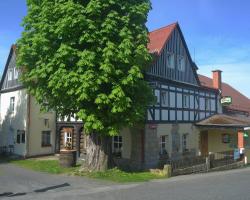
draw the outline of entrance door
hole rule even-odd
[[[200,132],[200,145],[201,145],[200,147],[201,151],[201,155],[203,156],[208,155],[208,131],[204,131]]]

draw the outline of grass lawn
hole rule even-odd
[[[132,182],[143,182],[155,179],[159,179],[166,178],[166,177],[160,175],[154,174],[150,172],[128,172],[122,171],[116,168],[112,169],[111,169],[104,172],[84,172],[76,173],[77,175],[82,176],[87,176],[87,177],[99,179],[112,181],[115,182],[125,183]]]
[[[59,161],[57,160],[43,160],[31,159],[28,159],[24,160],[13,160],[9,162],[12,163],[21,167],[22,167],[36,171],[45,172],[53,174],[68,174],[73,172],[79,169],[79,166],[70,168],[64,168],[59,165]]]
[[[120,170],[116,168],[108,170],[104,172],[79,172],[80,166],[75,167],[71,168],[66,168],[60,167],[59,162],[58,160],[47,160],[31,159],[27,159],[25,160],[15,160],[9,161],[9,162],[19,166],[22,167],[36,171],[45,172],[53,174],[72,174],[78,176],[83,176],[91,178],[106,180],[110,181],[123,183],[132,182],[141,182],[148,181],[153,179],[157,179],[164,178],[166,177],[156,174],[154,174],[150,172],[125,172]]]

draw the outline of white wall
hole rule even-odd
[[[30,97],[30,116],[29,120],[30,125],[29,134],[29,147],[28,156],[32,156],[46,154],[53,154],[55,151],[55,147],[56,127],[56,117],[55,112],[51,112],[43,113],[40,111],[40,107],[37,103],[34,97]],[[50,131],[51,133],[51,146],[43,147],[42,146],[42,131]],[[45,122],[45,118],[46,119],[48,120],[48,124],[46,126]]]
[[[187,144],[187,148],[190,150],[195,151],[197,155],[199,152],[199,134],[197,129],[193,124],[189,123],[180,123],[178,124],[158,124],[157,127],[157,136],[160,143],[160,137],[165,135],[168,136],[168,140],[167,148],[169,155],[171,155],[173,151],[173,134],[178,134],[179,140],[179,153],[182,153],[183,149],[182,144],[182,137],[184,134],[188,134]]]
[[[0,125],[1,123],[0,136],[0,146],[3,146],[14,145],[14,150],[15,154],[21,155],[25,155],[26,151],[25,144],[17,144],[16,142],[17,130],[22,130],[27,131],[27,94],[25,89],[21,90],[20,90],[1,94],[1,103],[0,108],[1,118]],[[15,97],[15,106],[14,113],[10,113],[10,99],[11,97]]]

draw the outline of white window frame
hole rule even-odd
[[[19,73],[18,69],[14,68],[14,79],[18,79]]]
[[[169,106],[168,93],[167,91],[161,91],[161,102],[162,106]]]
[[[10,97],[10,113],[14,113],[15,111],[15,97]]]
[[[160,138],[160,154],[163,154],[165,150],[168,154],[168,148],[167,148],[169,144],[169,136],[167,135],[161,135]],[[164,144],[165,147],[163,147]],[[164,141],[163,139],[164,137]]]
[[[161,96],[160,91],[161,90],[155,89],[154,92],[156,99],[156,105],[160,105],[160,100]]]
[[[73,143],[72,144],[73,140],[73,136],[72,132],[65,132],[64,135],[64,145],[66,146],[67,143],[70,143],[72,147]]]
[[[117,136],[113,136],[112,141],[112,148],[113,146],[112,151],[114,153],[122,153],[123,143],[123,137],[119,135]],[[118,145],[117,146],[117,147],[114,146]]]
[[[174,54],[172,53],[167,53],[167,67],[173,69],[175,68],[175,64],[173,63],[175,63],[174,60]]]
[[[185,65],[186,63],[185,58],[186,57],[179,55],[177,59],[177,62],[178,70],[184,72],[185,70]]]
[[[10,69],[8,71],[8,81],[12,81],[13,79],[13,71],[14,70]]]
[[[190,96],[191,95],[185,94],[183,96],[183,107],[185,108],[189,108]]]
[[[211,103],[210,98],[207,98],[206,96],[205,101],[205,110],[209,110],[207,111],[211,110]]]
[[[16,144],[25,144],[26,140],[26,135],[24,130],[17,130],[17,132],[16,136],[17,134],[16,139]]]

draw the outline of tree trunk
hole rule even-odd
[[[112,137],[108,136],[101,136],[101,135],[97,133],[93,133],[88,136],[87,142],[86,159],[84,166],[85,169],[89,171],[104,171],[113,167],[112,152]]]

